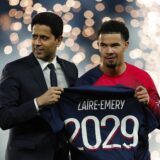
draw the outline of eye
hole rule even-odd
[[[47,36],[41,36],[41,39],[45,41],[49,39]]]
[[[32,35],[32,39],[36,40],[38,36],[36,35]]]
[[[111,45],[111,47],[115,47],[115,48],[121,45],[119,43],[115,43]]]
[[[107,44],[103,43],[100,43],[100,47],[107,47]]]

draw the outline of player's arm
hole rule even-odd
[[[160,115],[160,98],[156,89],[154,85],[153,83],[153,85],[149,85],[153,87],[151,87],[147,89],[143,86],[138,86],[135,90],[135,96],[138,100],[138,101],[148,105],[150,108],[155,114],[155,115],[159,117]]]

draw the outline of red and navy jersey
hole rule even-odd
[[[134,66],[130,64],[126,63],[126,70],[121,74],[117,76],[110,76],[100,70],[100,66],[98,66],[92,69],[79,78],[76,84],[76,86],[92,85],[95,86],[116,86],[121,85],[119,86],[124,86],[135,89],[136,87],[140,85],[144,86],[147,90],[150,97],[149,106],[150,109],[152,110],[159,120],[160,121],[159,116],[160,118],[160,98],[158,94],[157,90],[153,81],[149,74],[143,70]]]
[[[72,160],[107,160],[105,159],[114,160],[139,160],[149,160],[148,141],[148,135],[151,131],[157,127],[157,122],[153,114],[149,111],[147,107],[137,101],[134,97],[134,90],[129,88],[123,87],[107,87],[101,86],[97,87],[93,86],[86,86],[84,87],[76,87],[65,89],[58,107],[52,108],[50,113],[52,118],[48,118],[45,114],[43,116],[50,124],[54,132],[58,132],[60,130],[65,126],[66,131],[71,147],[71,154]]]

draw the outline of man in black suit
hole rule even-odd
[[[44,12],[38,14],[33,18],[31,26],[32,32],[32,48],[33,52],[28,56],[12,62],[6,65],[2,73],[2,77],[0,83],[0,127],[3,129],[10,129],[10,133],[6,153],[6,160],[18,160],[16,159],[25,160],[68,160],[65,149],[59,147],[66,146],[63,144],[59,146],[60,140],[58,140],[59,135],[53,133],[48,125],[40,116],[39,112],[43,111],[50,107],[56,107],[56,104],[59,100],[64,87],[72,86],[78,77],[77,67],[72,63],[56,57],[56,49],[62,43],[63,21],[58,15],[50,12]],[[52,77],[50,80],[50,69],[47,64],[54,64],[58,86],[51,86]]]

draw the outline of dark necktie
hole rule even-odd
[[[54,64],[50,63],[49,65],[48,63],[48,67],[50,70],[50,76],[51,86],[57,86],[57,77],[55,72],[55,68]]]

